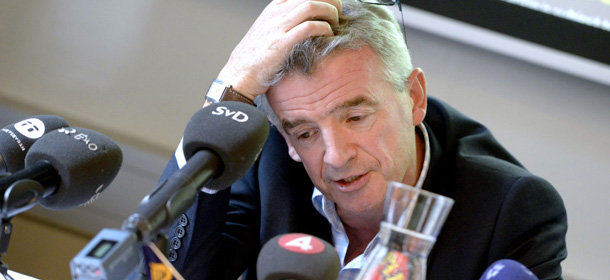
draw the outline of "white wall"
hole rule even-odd
[[[33,113],[51,113],[65,117],[70,124],[88,127],[109,135],[127,146],[149,154],[144,158],[133,156],[131,166],[143,159],[154,163],[152,168],[135,170],[153,182],[161,171],[158,166],[171,154],[188,119],[201,106],[203,94],[236,44],[265,5],[264,1],[241,0],[225,1],[156,1],[152,0],[120,1],[63,0],[33,1],[0,0],[0,102],[11,109]],[[487,125],[495,134],[530,170],[552,182],[562,195],[568,210],[569,226],[568,239],[569,257],[563,264],[567,279],[602,279],[610,274],[610,241],[606,238],[610,229],[609,214],[610,144],[610,88],[597,84],[414,30],[407,29],[415,64],[427,73],[429,94],[440,97],[472,117]],[[134,196],[126,185],[102,196],[95,211],[107,211],[119,197],[121,203],[137,205],[142,193],[153,186],[144,184]],[[109,215],[117,223],[131,212],[125,211]],[[62,223],[74,223],[67,213],[61,216]]]

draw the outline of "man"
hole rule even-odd
[[[382,7],[350,1],[328,0],[287,0],[270,2],[235,50],[214,83],[222,83],[227,97],[249,103],[258,96],[261,109],[267,113],[274,126],[260,158],[248,173],[228,190],[212,194],[201,192],[197,202],[169,232],[177,234],[170,258],[187,279],[235,279],[246,270],[245,279],[254,279],[257,253],[266,241],[278,234],[290,232],[305,232],[330,241],[335,245],[342,263],[341,279],[353,279],[365,262],[379,231],[387,183],[394,180],[454,198],[455,204],[428,260],[428,279],[477,279],[492,262],[505,258],[514,259],[524,264],[541,279],[561,279],[561,261],[566,258],[565,236],[567,228],[566,215],[562,200],[549,183],[529,173],[495,141],[488,130],[438,100],[427,97],[425,77],[421,69],[413,68],[400,29],[390,13]],[[176,159],[168,165],[165,176],[170,176],[183,162],[178,148]],[[206,104],[219,100],[207,99]]]

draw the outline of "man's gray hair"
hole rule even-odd
[[[277,69],[273,76],[268,79],[267,86],[274,86],[287,75],[294,73],[309,75],[314,73],[317,63],[335,51],[346,50],[358,50],[367,45],[377,55],[382,65],[385,75],[385,79],[394,85],[398,92],[404,91],[407,80],[413,69],[410,56],[400,27],[393,15],[386,7],[358,2],[353,0],[345,0],[343,4],[343,12],[338,25],[332,27],[335,36],[325,37],[312,37],[294,46],[284,63]],[[265,112],[273,124],[281,128],[279,120],[269,104],[265,94],[258,99],[259,108]]]

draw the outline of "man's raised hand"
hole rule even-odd
[[[268,88],[264,84],[282,63],[291,50],[293,46],[311,37],[318,36],[333,36],[332,25],[338,24],[341,7],[341,0],[277,0],[271,2],[263,11],[238,45],[234,49],[228,61],[219,74],[218,78],[224,82],[231,85],[237,91],[253,100],[258,95],[265,93]]]

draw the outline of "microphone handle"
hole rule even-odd
[[[194,202],[202,186],[211,179],[218,175],[223,168],[219,157],[214,153],[208,150],[199,150],[188,160],[185,166],[177,171],[142,200],[136,212],[127,219],[123,225],[123,229],[127,229],[136,233],[140,241],[146,242],[151,240],[163,229],[168,226],[191,206]]]
[[[4,193],[9,187],[19,180],[30,179],[39,182],[44,188],[44,193],[43,197],[47,197],[55,192],[61,181],[61,178],[56,170],[48,160],[41,160],[30,166],[26,167],[26,168],[11,174],[0,179],[0,193]],[[0,199],[0,205],[2,203]]]

